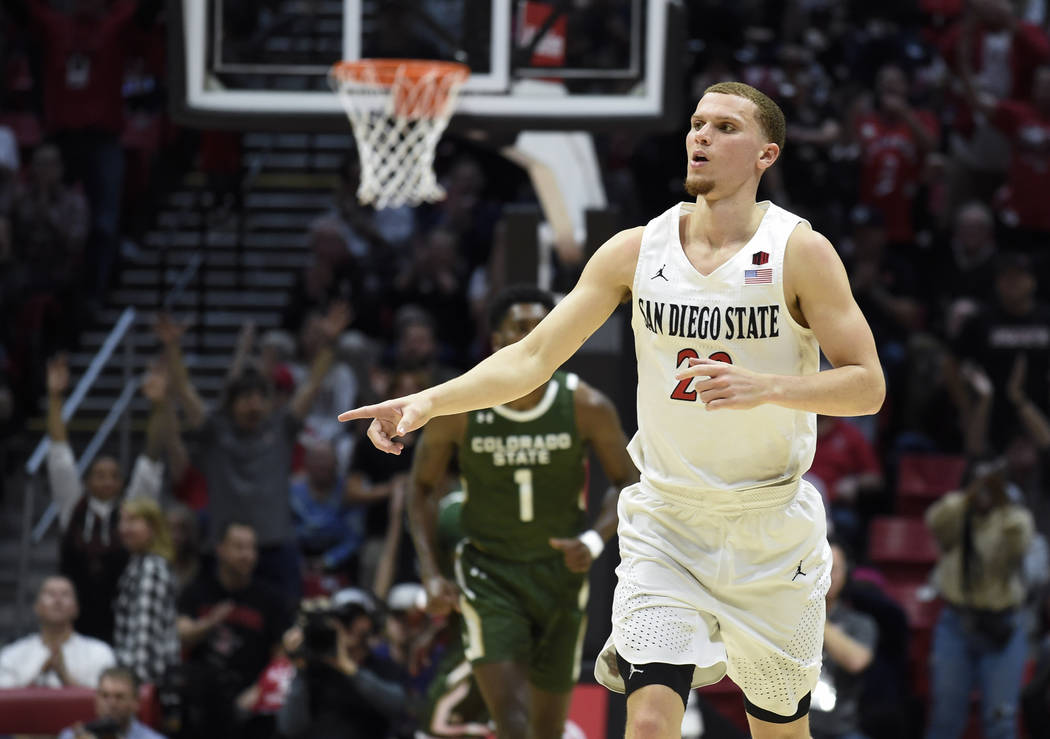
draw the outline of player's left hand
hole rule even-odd
[[[564,556],[566,566],[571,572],[584,573],[590,570],[593,559],[590,551],[584,543],[578,538],[551,538],[549,542],[551,547],[562,552]]]
[[[704,403],[707,410],[730,409],[750,409],[764,402],[767,394],[766,376],[732,364],[707,358],[690,358],[687,366],[675,372],[676,379],[696,378],[691,387],[697,392],[699,400]]]

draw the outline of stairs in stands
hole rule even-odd
[[[207,400],[218,398],[240,329],[248,321],[254,321],[259,333],[278,326],[291,287],[308,258],[307,229],[311,221],[330,207],[336,169],[352,139],[347,135],[247,133],[244,142],[246,178],[242,212],[222,212],[211,204],[215,197],[202,174],[193,172],[166,198],[155,218],[155,224],[133,256],[126,257],[98,326],[83,336],[82,349],[70,357],[74,379],[82,373],[125,307],[134,306],[140,315],[133,332],[134,371],[143,372],[158,348],[151,326],[154,315],[186,266],[199,255],[202,264],[171,309],[181,319],[191,323],[182,343],[193,380]],[[84,418],[102,417],[125,384],[118,351],[81,407]],[[143,419],[148,403],[140,397],[132,404],[135,416]]]
[[[176,316],[191,323],[182,343],[193,382],[208,402],[218,400],[241,327],[250,319],[260,333],[278,326],[293,283],[308,259],[307,228],[311,221],[331,206],[337,168],[351,142],[350,134],[299,134],[258,132],[244,135],[244,197],[241,212],[225,212],[213,206],[215,196],[202,173],[191,173],[162,202],[144,242],[125,257],[108,300],[95,326],[83,334],[80,350],[69,356],[73,383],[81,376],[125,308],[133,305],[139,317],[131,331],[132,373],[141,374],[157,354],[158,344],[152,332],[153,317],[185,267],[199,255],[202,264],[172,308]],[[17,479],[0,505],[0,579],[0,642],[11,633],[22,510],[23,487]],[[122,348],[118,348],[69,425],[75,452],[82,449],[125,385]],[[31,570],[41,575],[56,568],[54,525],[46,540],[33,549]],[[148,411],[148,400],[138,395],[131,404],[132,456],[137,452]],[[25,458],[44,432],[43,398],[40,415],[29,422],[28,448],[20,451]],[[47,504],[38,498],[34,521]],[[116,430],[108,446],[115,448]]]

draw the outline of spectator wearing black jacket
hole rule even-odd
[[[373,654],[369,645],[379,626],[379,610],[372,596],[363,591],[351,588],[336,593],[328,610],[304,614],[303,633],[304,666],[299,670],[278,716],[278,729],[288,739],[381,739],[403,735],[410,720],[409,702],[404,689],[403,677],[396,665]]]

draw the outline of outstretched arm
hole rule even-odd
[[[582,381],[574,395],[577,425],[582,437],[593,449],[610,484],[603,499],[600,512],[591,530],[575,538],[551,540],[551,545],[564,553],[566,565],[571,570],[579,572],[587,571],[599,555],[606,542],[616,533],[618,496],[620,491],[638,480],[638,473],[626,449],[627,439],[615,407],[605,395]],[[601,538],[595,541],[594,534]]]
[[[1005,395],[1014,406],[1017,413],[1029,435],[1038,450],[1044,451],[1050,448],[1050,421],[1040,408],[1027,396],[1025,385],[1025,379],[1027,371],[1027,356],[1019,353],[1015,359]]]
[[[518,399],[548,380],[556,369],[567,360],[608,317],[628,293],[633,279],[643,227],[618,233],[603,245],[590,260],[575,287],[527,337],[494,353],[463,375],[413,395],[345,412],[339,416],[340,422],[360,418],[374,418],[367,434],[376,447],[389,453],[400,453],[403,446],[392,438],[422,427],[431,418],[495,406]]]
[[[48,360],[46,380],[48,399],[47,431],[51,442],[47,456],[47,472],[53,498],[60,511],[60,523],[63,531],[68,523],[73,510],[83,494],[83,490],[73,454],[68,442],[67,430],[62,418],[63,396],[69,382],[69,372],[66,356],[60,355]]]
[[[300,421],[305,420],[308,415],[320,388],[331,367],[334,360],[333,344],[350,321],[350,312],[348,304],[344,302],[337,302],[332,304],[320,325],[326,344],[316,355],[311,365],[309,376],[297,390],[289,405],[292,415]]]
[[[204,423],[207,412],[206,405],[191,382],[182,354],[180,345],[185,326],[175,322],[170,315],[162,313],[157,316],[155,331],[163,346],[163,352],[167,368],[169,381],[176,396],[182,405],[186,415],[187,425],[190,429],[197,429]]]
[[[885,382],[871,331],[852,294],[844,266],[828,239],[804,225],[799,225],[789,239],[785,260],[784,288],[785,298],[793,318],[811,329],[833,369],[802,376],[764,374],[707,358],[691,359],[688,366],[676,373],[677,378],[706,377],[693,383],[708,410],[727,409],[747,409],[765,403],[832,416],[874,415],[880,409],[885,395]]]
[[[46,382],[48,401],[47,430],[49,439],[53,442],[68,442],[68,434],[62,415],[63,396],[69,384],[69,372],[67,358],[63,355],[59,355],[47,361],[46,374]]]

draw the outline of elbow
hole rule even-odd
[[[866,402],[863,411],[860,415],[874,415],[880,412],[884,403],[886,395],[886,385],[884,376],[881,367],[876,367],[870,373],[871,379],[868,385],[868,392],[864,394]]]

